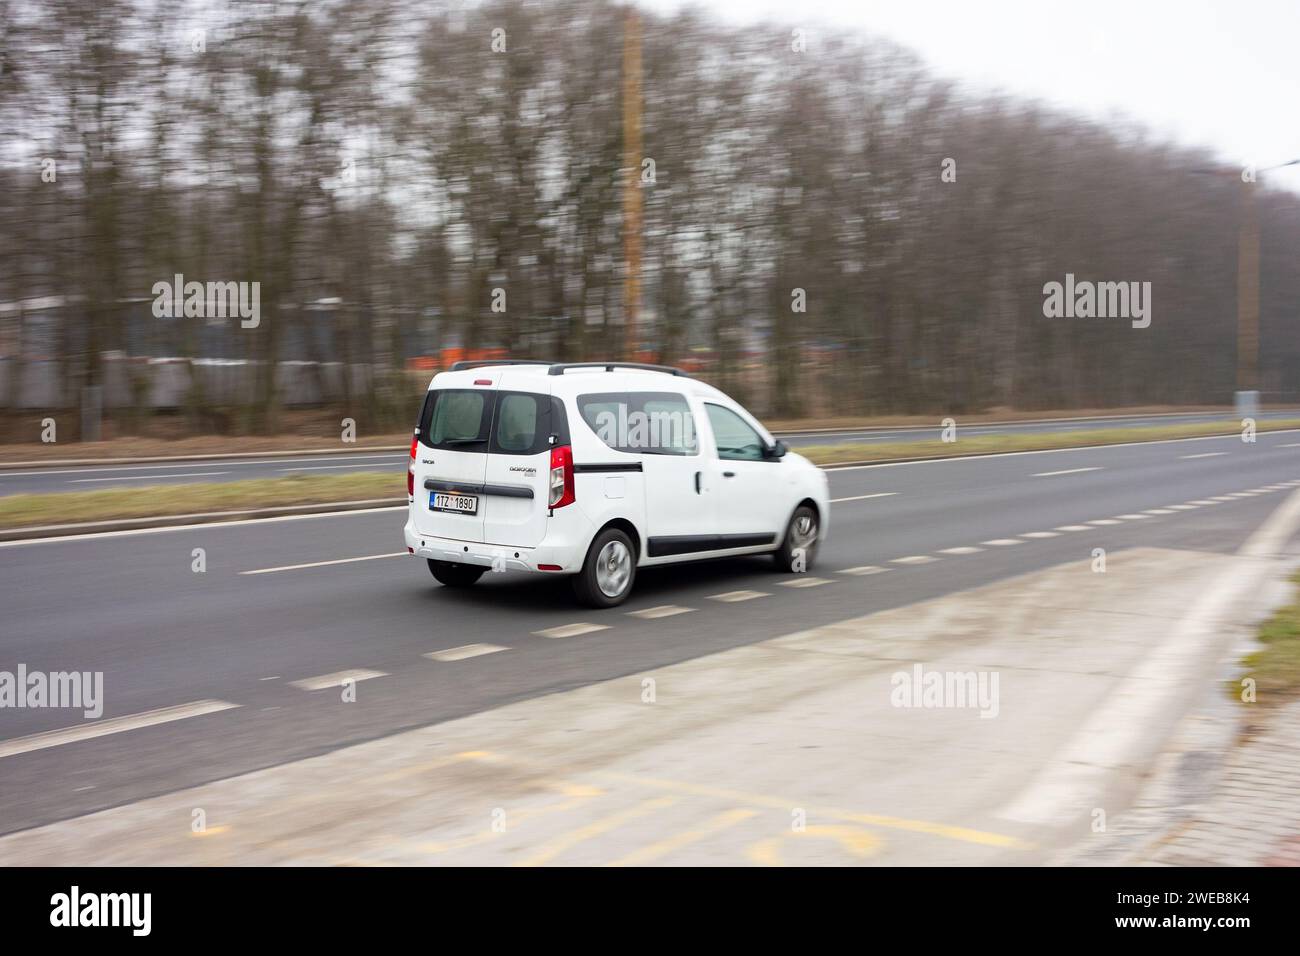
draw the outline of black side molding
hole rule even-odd
[[[531,487],[485,483],[459,482],[431,479],[426,479],[423,486],[427,490],[454,493],[479,494],[493,496],[522,498],[529,499],[534,498],[534,492]]]
[[[755,547],[776,544],[776,534],[748,533],[747,534],[699,535],[689,535],[650,537],[647,541],[647,556],[656,557],[747,547]]]
[[[599,463],[585,464],[574,464],[574,473],[624,472],[639,472],[643,470],[641,461],[634,462]]]

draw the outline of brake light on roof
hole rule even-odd
[[[492,381],[489,379],[476,379],[474,383],[476,385],[491,385]]]
[[[556,446],[551,449],[549,487],[549,508],[554,509],[571,504],[576,500],[572,454],[571,446]]]

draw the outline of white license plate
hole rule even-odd
[[[478,507],[478,496],[436,492],[430,494],[430,510],[470,515],[476,515]]]

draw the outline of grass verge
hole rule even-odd
[[[225,483],[201,483],[177,485],[159,485],[69,493],[27,494],[0,497],[0,528],[16,528],[73,523],[334,502],[405,497],[404,474],[389,472],[325,476],[292,475],[281,478],[244,480]]]
[[[1241,679],[1253,678],[1257,702],[1264,705],[1275,705],[1289,702],[1300,698],[1300,593],[1289,604],[1278,609],[1260,628],[1258,639],[1263,645],[1261,649],[1247,656],[1243,662],[1245,669]],[[1229,695],[1238,700],[1243,690],[1242,683],[1228,684]],[[1300,587],[1300,571],[1289,579]]]
[[[957,441],[949,443],[938,440],[906,442],[845,444],[801,447],[795,450],[819,464],[899,460],[903,459],[959,457],[969,455],[1112,445],[1124,443],[1235,434],[1239,433],[1221,423],[1194,424],[1009,435],[982,435],[962,438],[959,426]],[[1257,433],[1300,428],[1300,418],[1259,423]]]

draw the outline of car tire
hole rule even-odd
[[[621,604],[631,592],[636,574],[636,553],[634,545],[626,533],[616,528],[607,528],[596,536],[588,550],[582,570],[572,577],[572,585],[577,599],[590,607],[609,608]]]
[[[815,561],[819,542],[819,522],[816,510],[812,506],[804,504],[796,508],[790,520],[780,546],[774,555],[777,566],[782,572],[793,573],[811,570]],[[801,563],[797,560],[799,549],[803,550],[804,557]]]
[[[467,587],[473,585],[487,571],[486,567],[465,564],[427,559],[428,566],[432,575],[440,584],[450,587]]]

